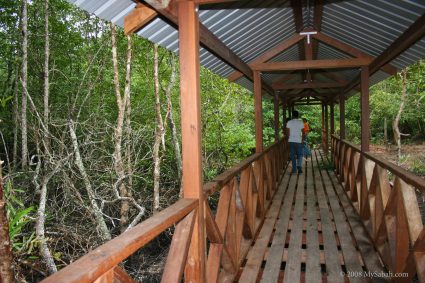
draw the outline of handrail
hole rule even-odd
[[[409,171],[388,161],[381,158],[372,153],[368,152],[362,152],[360,147],[348,141],[339,139],[339,137],[335,135],[331,137],[349,146],[357,152],[362,153],[366,157],[374,162],[378,164],[385,169],[391,172],[401,178],[407,183],[417,188],[424,192],[425,192],[425,179],[420,177]]]
[[[204,185],[203,190],[205,195],[203,211],[198,211],[199,199],[182,199],[128,231],[107,242],[58,272],[42,281],[46,283],[55,282],[103,282],[113,283],[115,278],[122,282],[135,282],[118,264],[138,250],[173,224],[177,224],[174,233],[163,275],[162,282],[180,282],[187,259],[188,252],[192,244],[192,233],[195,223],[201,218],[204,223],[209,248],[205,261],[207,265],[208,282],[217,282],[219,277],[231,280],[235,277],[242,263],[255,236],[260,228],[277,187],[288,159],[288,148],[286,140],[282,139],[268,147],[261,153],[256,153],[218,176],[211,182]],[[217,191],[221,192],[216,211],[210,209],[209,196]]]
[[[350,200],[357,211],[368,233],[388,270],[394,274],[399,273],[405,273],[409,277],[403,276],[404,282],[411,282],[416,274],[420,282],[425,282],[425,230],[419,207],[416,189],[425,194],[425,180],[402,168],[378,157],[368,152],[363,152],[355,145],[347,141],[342,140],[332,135],[332,155],[336,170]],[[393,176],[393,182],[390,181],[389,171]]]
[[[70,282],[92,282],[94,281],[109,271],[114,269],[117,265],[142,247],[166,229],[186,216],[198,206],[198,200],[192,199],[180,199],[179,201],[137,225],[130,230],[122,234],[102,245],[63,269],[47,278],[41,282],[45,283]]]
[[[212,195],[218,188],[223,187],[223,185],[231,180],[235,176],[241,172],[250,165],[264,156],[269,152],[275,147],[285,142],[283,138],[279,141],[276,141],[261,152],[260,153],[256,153],[243,160],[214,178],[214,179],[205,184],[203,190],[206,197]]]

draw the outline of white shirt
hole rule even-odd
[[[287,127],[290,130],[288,142],[301,143],[302,143],[302,131],[304,128],[304,124],[302,120],[300,119],[293,119],[289,121],[288,120],[286,128]]]

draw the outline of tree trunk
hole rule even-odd
[[[45,48],[44,53],[45,51],[44,74],[44,110],[43,121],[46,128],[47,132],[44,132],[43,139],[44,147],[46,155],[50,150],[50,142],[48,129],[49,127],[49,58],[50,54],[49,39],[50,41],[49,34],[49,0],[45,0],[44,13],[45,11]]]
[[[27,16],[27,0],[22,0],[22,71],[21,78],[23,90],[22,93],[21,120],[22,147],[21,151],[21,155],[22,161],[21,159],[22,168],[26,168],[28,164],[28,153],[27,130],[27,97],[26,93],[27,87],[27,72],[28,56],[27,52],[28,46]]]
[[[397,146],[398,154],[398,160],[400,163],[401,157],[401,134],[399,128],[399,123],[404,107],[407,95],[407,73],[408,69],[407,68],[403,70],[402,70],[400,74],[399,74],[401,78],[402,82],[402,90],[399,109],[397,114],[393,122],[393,126],[394,140]]]
[[[172,87],[174,86],[176,74],[176,68],[174,55],[172,52],[171,55],[170,62],[172,74],[171,75],[170,82],[167,89],[163,89],[166,96],[167,102],[167,113],[166,117],[168,122],[171,133],[172,140],[174,148],[176,162],[177,164],[177,170],[179,183],[181,183],[182,171],[182,162],[180,145],[176,127],[173,116],[173,110],[171,97]],[[180,184],[179,196],[182,197],[183,193],[182,185]]]
[[[122,146],[124,122],[126,106],[129,102],[126,101],[130,100],[131,66],[132,48],[131,37],[127,35],[127,50],[126,73],[126,80],[125,84],[124,97],[121,97],[119,80],[118,59],[117,51],[116,32],[115,26],[111,23],[112,52],[114,75],[115,92],[118,110],[117,124],[115,128],[114,143],[115,141],[114,155],[114,168],[117,175],[118,179],[125,178],[126,173],[123,158],[123,151]],[[125,231],[129,222],[129,204],[128,200],[122,200],[121,205],[120,222],[121,232]],[[127,197],[128,193],[125,182],[121,182],[119,189],[121,197]]]
[[[384,142],[386,143],[388,141],[388,137],[387,124],[387,119],[385,116],[384,121]]]
[[[9,283],[13,282],[12,256],[11,245],[9,237],[9,228],[8,230],[9,225],[8,220],[6,214],[6,202],[3,196],[3,184],[2,175],[1,171],[2,161],[0,161],[0,282]]]
[[[164,131],[164,127],[161,112],[159,85],[158,71],[159,67],[158,60],[158,45],[154,43],[154,86],[155,100],[156,122],[155,137],[153,149],[154,173],[154,188],[153,211],[156,212],[160,209],[160,174],[161,158],[159,152],[160,146]]]
[[[74,151],[75,157],[75,163],[82,177],[91,206],[92,212],[94,214],[98,227],[100,231],[100,235],[103,241],[111,240],[111,235],[104,220],[102,212],[99,207],[96,201],[95,195],[93,190],[82,159],[79,148],[78,140],[75,132],[74,123],[71,119],[68,124],[70,132],[71,139]]]

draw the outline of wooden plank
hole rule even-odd
[[[301,276],[301,255],[302,237],[304,209],[304,194],[305,180],[304,175],[298,173],[298,179],[296,195],[294,209],[292,218],[293,220],[293,227],[292,225],[288,251],[289,257],[286,263],[284,281],[289,283],[294,282],[300,282]]]
[[[311,69],[350,68],[356,68],[370,64],[370,59],[364,58],[351,58],[349,59],[334,59],[312,60],[293,61],[287,62],[258,63],[252,65],[252,70],[263,71],[274,71],[297,70]]]
[[[135,280],[124,270],[119,266],[116,266],[114,269],[114,282],[121,283],[136,283],[136,280]]]
[[[320,173],[321,173],[323,184],[328,196],[329,203],[334,217],[334,221],[340,242],[342,252],[344,257],[344,262],[348,273],[349,272],[353,272],[359,274],[363,271],[361,264],[359,260],[359,256],[357,252],[350,233],[350,228],[346,222],[346,218],[339,204],[338,198],[335,194],[333,187],[326,170],[322,169]],[[364,278],[360,277],[352,277],[349,282],[363,282]],[[318,157],[318,162],[323,162],[325,161],[320,154]]]
[[[315,185],[319,208],[322,228],[322,234],[323,236],[327,278],[328,282],[344,282],[344,279],[341,274],[342,269],[337,257],[335,255],[339,254],[336,243],[336,239],[334,233],[332,223],[330,222],[331,216],[330,210],[327,203],[327,199],[324,190],[318,166],[317,151],[314,151],[314,154],[312,156],[312,162],[315,162],[315,166],[313,168]]]
[[[272,84],[272,86],[275,90],[294,89],[303,89],[322,88],[338,88],[346,86],[346,84],[337,82],[323,83],[315,82],[317,83],[310,82],[309,83],[291,84],[286,84],[278,83]]]
[[[261,76],[260,72],[256,71],[255,73],[254,71],[254,99],[255,121],[255,126],[256,148],[256,153],[262,152],[263,150],[263,128],[262,105],[262,93],[261,80]]]
[[[142,28],[147,24],[153,20],[158,14],[156,11],[140,3],[138,3],[135,8],[131,13],[124,17],[124,31],[125,35],[129,35],[134,33],[141,29]]]
[[[195,3],[188,1],[178,3],[179,33],[180,79],[181,121],[182,145],[182,173],[183,193],[185,198],[194,198],[199,199],[198,215],[192,236],[191,245],[185,270],[185,279],[189,281],[204,282],[206,265],[205,256],[204,209],[203,178],[202,168],[201,129],[200,94],[200,75],[199,46],[199,21]]]
[[[370,110],[369,109],[369,68],[364,65],[361,69],[361,95],[360,104],[361,110],[361,152],[365,152],[369,151],[369,134],[370,130],[369,125],[369,118],[370,120],[369,114]]]
[[[321,278],[320,254],[318,234],[317,209],[316,205],[317,199],[314,188],[313,173],[313,162],[306,161],[306,181],[307,203],[307,213],[306,242],[306,250],[307,256],[306,260],[305,283],[310,283],[308,282],[314,283],[318,281],[318,278]],[[311,171],[308,170],[309,164]]]
[[[256,282],[264,256],[266,250],[279,212],[284,192],[281,188],[276,194],[273,200],[270,208],[266,215],[266,217],[255,243],[255,244],[250,250],[247,257],[247,261],[239,280],[241,282]]]
[[[49,282],[53,283],[60,282],[93,282],[103,274],[117,265],[158,235],[167,228],[181,219],[198,206],[198,201],[193,199],[181,199],[179,201],[137,225],[129,231],[118,236],[99,247],[58,272],[43,280],[42,282]]]
[[[95,283],[113,283],[114,279],[114,269],[111,269],[105,273],[100,277],[93,282]]]
[[[340,137],[341,139],[345,139],[345,99],[343,95],[341,95],[339,99],[340,118]]]
[[[349,224],[352,230],[362,257],[364,264],[368,271],[373,272],[379,273],[385,271],[382,265],[378,255],[374,248],[373,244],[370,239],[358,215],[355,211],[348,198],[345,192],[343,187],[335,175],[330,170],[329,172],[330,176],[337,195],[340,201],[345,214],[347,218]]]
[[[294,198],[294,194],[297,180],[296,175],[292,175],[288,173],[286,173],[282,182],[279,189],[283,189],[281,187],[287,188],[286,193],[282,207],[279,214],[279,219],[276,224],[275,231],[273,239],[272,244],[267,257],[267,261],[264,269],[262,277],[261,282],[277,282],[281,265],[285,244],[289,222],[289,220],[292,208],[292,203]]]
[[[184,219],[179,222],[176,226],[172,240],[163,272],[161,282],[166,283],[171,282],[169,283],[175,282],[176,283],[181,282],[182,277],[189,249],[190,243],[191,238],[194,225],[197,214],[195,210],[190,213]]]

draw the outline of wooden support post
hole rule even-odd
[[[204,210],[202,164],[200,94],[200,72],[199,49],[199,22],[196,10],[197,6],[193,1],[180,1],[178,5],[179,31],[180,77],[181,113],[182,147],[183,177],[182,175],[184,198],[190,198],[199,199],[198,215],[195,223],[185,271],[185,278],[186,282],[206,282],[205,274],[206,242],[204,231]]]
[[[333,102],[333,100],[330,105],[330,132],[332,136],[335,132],[335,123],[334,110],[334,106],[335,106]]]
[[[324,106],[324,110],[325,128],[325,153],[327,156],[329,149],[329,119],[328,110],[328,106],[325,102]]]
[[[282,132],[285,137],[286,134],[286,126],[287,114],[286,116],[287,108],[287,100],[284,96],[282,106],[282,117],[283,119]]]
[[[321,132],[322,148],[325,148],[325,128],[324,123],[325,125],[324,120],[324,105],[322,101],[321,108]]]
[[[275,141],[278,141],[279,139],[279,98],[277,94],[275,94],[274,97],[274,119]]]
[[[361,71],[361,96],[360,100],[361,110],[361,149],[363,153],[369,151],[369,135],[370,131],[369,126],[369,70],[368,66],[362,66]]]
[[[263,150],[263,128],[262,105],[262,94],[261,77],[261,73],[257,71],[254,71],[254,100],[255,120],[255,124],[256,146],[256,152],[262,152]]]
[[[344,95],[341,94],[339,100],[340,119],[340,139],[345,139],[345,99]]]

